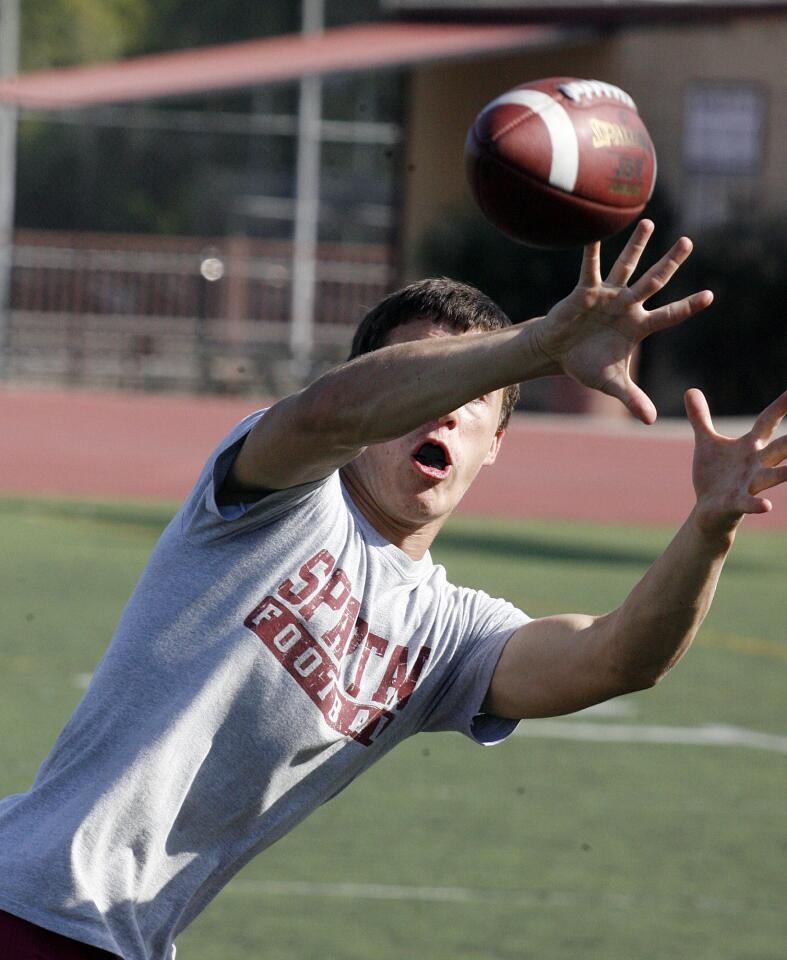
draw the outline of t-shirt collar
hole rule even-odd
[[[404,577],[408,579],[418,579],[434,566],[429,550],[418,560],[413,559],[400,548],[386,539],[368,520],[354,502],[343,482],[341,482],[341,488],[344,499],[366,543],[380,553]]]

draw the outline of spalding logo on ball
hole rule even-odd
[[[580,245],[605,238],[621,230],[642,212],[653,191],[656,174],[656,158],[652,141],[631,97],[620,88],[604,82],[558,77],[523,84],[495,99],[482,110],[469,130],[465,150],[466,169],[473,195],[487,219],[512,238],[530,245],[558,248]]]

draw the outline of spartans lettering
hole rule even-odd
[[[408,649],[372,632],[360,613],[361,602],[352,595],[352,584],[344,571],[336,566],[335,558],[326,550],[321,550],[302,565],[295,577],[285,579],[273,596],[266,596],[243,621],[310,698],[333,729],[368,746],[393,722],[410,698],[431,652],[429,647],[420,647],[410,664]],[[321,620],[329,613],[330,625],[315,637],[311,621],[319,610]]]

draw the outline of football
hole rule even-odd
[[[652,194],[657,171],[654,146],[632,98],[620,88],[605,82],[557,76],[523,84],[494,99],[480,113],[468,132],[465,150],[466,171],[473,196],[486,218],[510,237],[526,244],[549,248],[573,247],[612,236],[640,215]]]

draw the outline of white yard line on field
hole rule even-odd
[[[787,754],[787,737],[728,725],[710,724],[694,727],[685,727],[662,725],[623,724],[603,722],[584,722],[568,720],[532,720],[522,722],[517,729],[515,735],[523,737],[601,742],[667,744],[703,746],[745,747]]]
[[[580,905],[621,909],[642,909],[645,903],[651,909],[667,910],[672,909],[725,913],[780,912],[779,904],[747,899],[733,900],[710,897],[657,897],[598,891],[589,892],[531,891],[416,885],[346,882],[327,882],[260,880],[238,878],[228,885],[223,895],[321,898],[332,899],[398,901],[461,904],[505,904],[529,909],[560,908],[576,909]]]

